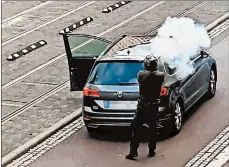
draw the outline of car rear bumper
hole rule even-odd
[[[127,111],[129,112],[124,111],[120,111],[114,112],[116,111],[109,112],[111,111],[107,112],[94,111],[89,107],[85,107],[87,106],[83,107],[83,118],[86,126],[90,128],[107,127],[130,127],[133,119],[134,119],[135,111]],[[167,108],[159,108],[159,119],[157,124],[159,125],[156,127],[160,129],[168,127],[171,121],[171,112],[169,113]]]

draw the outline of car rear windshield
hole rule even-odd
[[[143,69],[144,69],[144,66],[142,62],[103,62],[98,64],[97,64],[93,71],[91,76],[89,80],[89,83],[97,85],[127,85],[138,84],[137,77],[138,72]]]

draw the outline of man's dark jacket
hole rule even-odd
[[[138,77],[139,86],[140,96],[140,101],[145,102],[155,102],[160,95],[161,87],[164,80],[164,74],[163,72],[155,71],[141,70],[140,72],[139,70]]]

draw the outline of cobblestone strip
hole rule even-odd
[[[227,29],[229,28],[229,19],[227,19],[227,20],[215,28],[211,31],[209,32],[209,36],[212,38],[214,38],[219,35]]]
[[[217,155],[207,166],[208,167],[223,167],[223,165],[227,162],[225,161],[229,160],[229,145],[221,152],[219,152],[221,153]]]
[[[7,167],[24,167],[28,165],[37,159],[37,158],[46,153],[46,152],[62,142],[73,134],[81,129],[84,125],[82,117],[79,118],[68,125],[58,131],[53,135],[35,147],[30,149],[29,151],[11,163],[6,166]]]
[[[214,140],[213,140],[205,147],[194,157],[184,166],[186,167],[207,167],[208,164],[222,151],[228,146],[229,146],[229,126],[227,126],[221,133],[216,136]]]

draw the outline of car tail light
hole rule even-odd
[[[92,118],[89,116],[88,116],[84,115],[83,118],[84,120],[88,121]]]
[[[85,96],[96,97],[100,97],[99,91],[98,91],[94,89],[88,88],[84,88],[83,91],[83,95]]]
[[[164,96],[168,95],[168,88],[166,87],[162,87],[161,89],[160,96]]]

